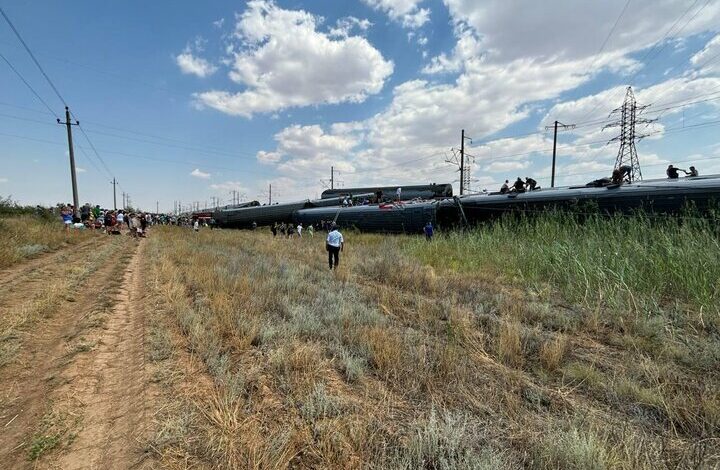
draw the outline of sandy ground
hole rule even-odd
[[[148,468],[154,465],[147,445],[155,395],[146,365],[145,324],[142,272],[139,265],[145,244],[123,237],[99,237],[83,246],[63,250],[37,258],[0,273],[0,422],[0,465],[4,468]]]

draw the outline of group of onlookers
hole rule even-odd
[[[279,234],[281,237],[290,238],[296,237],[302,239],[304,230],[313,239],[316,228],[313,224],[308,224],[306,228],[301,222],[296,227],[291,223],[287,223],[283,222],[279,224],[276,221],[270,228],[274,238]],[[321,225],[317,223],[317,229],[321,230]]]
[[[149,226],[157,224],[168,224],[172,222],[172,218],[164,214],[154,214],[136,211],[116,210],[103,209],[98,205],[85,204],[76,212],[72,204],[63,204],[58,206],[59,212],[66,229],[94,229],[101,230],[109,234],[120,234],[125,231],[134,237],[144,237]]]

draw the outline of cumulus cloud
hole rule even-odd
[[[258,152],[258,159],[264,163],[277,164],[278,169],[286,174],[296,177],[312,175],[319,176],[326,174],[331,165],[339,171],[353,171],[354,167],[346,161],[351,151],[359,142],[356,136],[339,127],[330,132],[325,132],[319,125],[306,126],[294,125],[284,129],[274,136],[278,146],[274,152]]]
[[[528,2],[522,7],[502,1],[445,0],[453,20],[457,42],[453,49],[430,60],[423,72],[454,74],[447,80],[413,79],[395,86],[390,103],[368,119],[320,126],[290,126],[276,135],[276,145],[262,157],[280,173],[297,181],[326,175],[329,165],[341,166],[346,184],[388,184],[426,181],[429,174],[436,183],[457,180],[457,168],[445,163],[451,148],[458,146],[462,127],[477,140],[467,151],[478,156],[473,167],[473,176],[486,185],[505,178],[500,175],[520,170],[548,183],[553,135],[541,132],[532,136],[503,139],[485,144],[481,142],[531,118],[539,128],[555,119],[570,123],[605,118],[611,109],[621,104],[625,86],[612,87],[579,100],[559,101],[567,93],[592,80],[601,69],[622,77],[634,74],[645,64],[635,58],[664,35],[665,31],[689,6],[678,0],[636,0],[628,10],[601,54],[597,53],[626,1],[612,0],[602,5],[580,5],[571,0],[562,0],[557,11],[537,2]],[[602,123],[562,134],[558,148],[559,166],[567,178],[582,179],[596,172],[605,175],[612,166],[617,148],[603,143],[614,135],[610,131],[600,132]],[[635,91],[640,102],[659,106],[696,97],[716,85],[715,77],[686,75]],[[720,4],[710,5],[686,25],[683,35],[717,29]],[[420,1],[398,1],[366,0],[369,5],[382,10],[395,19],[403,17],[401,11],[417,11]],[[641,153],[645,165],[663,161],[662,157]],[[641,10],[646,12],[641,23],[626,23]],[[656,124],[652,128],[662,135],[664,124]],[[547,33],[563,29],[563,35]],[[668,110],[665,117],[679,111]]]
[[[205,59],[196,55],[204,51],[203,50],[204,39],[197,37],[193,45],[188,45],[183,51],[175,57],[175,60],[180,69],[183,74],[189,74],[204,78],[210,76],[216,72],[218,68]]]
[[[718,34],[709,41],[702,50],[692,56],[691,61],[692,65],[697,68],[700,73],[704,75],[715,74],[720,73],[720,34]]]
[[[211,176],[211,174],[202,171],[198,168],[197,168],[190,172],[190,176],[201,179],[209,179]]]
[[[268,113],[288,108],[319,104],[333,104],[345,102],[362,102],[370,95],[380,92],[386,79],[393,73],[393,63],[384,59],[381,53],[364,38],[355,36],[335,39],[317,29],[320,19],[302,10],[285,10],[266,0],[254,0],[248,3],[247,10],[238,17],[234,38],[240,44],[232,49],[230,78],[245,89],[239,92],[213,90],[195,94],[198,105],[211,107],[229,114],[250,117],[256,113]]]
[[[337,20],[335,27],[329,29],[328,36],[332,38],[348,38],[351,34],[353,30],[357,29],[362,32],[367,30],[373,25],[370,21],[366,19],[361,20],[353,16],[349,16]]]
[[[385,12],[392,20],[400,22],[406,28],[416,29],[420,27],[424,24],[429,21],[430,10],[425,8],[420,8],[419,5],[424,0],[363,0],[364,3],[376,10]]]
[[[505,172],[523,169],[527,168],[530,164],[530,162],[526,160],[527,161],[499,161],[493,162],[485,168],[485,171],[492,173],[496,173]]]
[[[635,87],[634,94],[638,103],[652,105],[643,112],[651,118],[661,113],[666,117],[688,109],[693,105],[671,107],[680,103],[692,102],[694,98],[706,94],[708,90],[720,89],[720,77],[705,77],[697,78],[690,76],[685,76],[677,78],[670,79],[645,88]],[[595,94],[576,99],[555,104],[547,113],[543,120],[549,122],[552,118],[569,123],[607,119],[607,108],[621,106],[626,92],[626,86],[620,86],[607,89]],[[573,132],[579,135],[592,138],[596,136],[602,123],[592,126],[586,126],[580,127]]]
[[[257,160],[261,163],[270,164],[279,162],[282,158],[282,154],[278,152],[273,152],[259,151],[256,155]]]
[[[550,9],[545,2],[527,1],[520,4],[503,0],[444,0],[454,21],[465,24],[482,35],[483,46],[494,56],[507,60],[522,57],[554,57],[569,60],[595,55],[611,30],[627,0],[609,0],[601,2],[580,2],[573,0],[556,0]],[[661,39],[668,27],[688,9],[688,2],[681,0],[636,0],[631,3],[621,19],[616,30],[605,46],[604,51],[610,54],[625,53],[647,47]],[[685,18],[689,21],[682,31],[685,36],[703,31],[716,29],[720,21],[720,3],[712,2],[691,20],[693,14],[700,9],[705,2],[699,2]]]

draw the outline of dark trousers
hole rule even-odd
[[[336,247],[329,245],[327,245],[328,257],[329,266],[332,270],[333,266],[333,258],[334,260],[334,265],[336,269],[339,264],[339,259],[340,247]]]

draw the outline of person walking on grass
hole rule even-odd
[[[314,229],[313,224],[309,224],[307,229],[308,233],[312,239],[313,237],[314,239]]]
[[[428,221],[424,228],[424,231],[426,238],[427,241],[431,241],[434,233],[434,230],[431,222],[429,221]]]
[[[326,241],[326,249],[328,253],[328,260],[330,269],[337,268],[339,265],[339,260],[340,252],[343,251],[344,243],[343,235],[338,231],[337,226],[333,225],[330,232],[328,233]]]
[[[197,219],[195,219],[193,226],[193,228],[195,232],[199,232],[199,220]]]
[[[302,234],[303,228],[302,223],[299,223],[296,228],[297,232],[298,238],[302,238]]]

